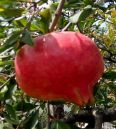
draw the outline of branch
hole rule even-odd
[[[95,123],[95,120],[93,114],[92,116],[92,112],[86,111],[82,111],[77,114],[75,114],[68,118],[63,121],[66,122],[68,124],[74,124],[76,122],[82,122],[89,123],[90,122]]]
[[[64,105],[62,104],[58,104],[60,105],[54,105],[54,118],[57,119],[63,119],[64,115]]]
[[[106,122],[110,122],[116,120],[116,106],[111,108],[110,108],[107,110],[103,112],[103,121]]]
[[[49,31],[52,32],[54,29],[58,21],[60,16],[61,16],[62,9],[64,5],[65,1],[66,0],[60,0],[60,2],[55,13],[55,16],[51,24]]]
[[[96,112],[93,114],[95,118],[95,125],[94,129],[102,129],[103,117],[102,113]]]
[[[109,109],[108,109],[102,112],[96,111],[87,111],[89,110],[82,111],[77,114],[75,114],[68,118],[64,120],[65,123],[70,124],[75,124],[75,122],[82,122],[87,123],[93,126],[92,127],[93,129],[95,125],[95,129],[100,129],[102,128],[100,128],[102,123],[106,122],[110,122],[116,120],[116,107],[114,107]],[[99,128],[98,127],[98,122],[99,124]]]

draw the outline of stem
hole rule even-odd
[[[93,129],[102,129],[103,117],[102,113],[97,112],[96,111],[94,115],[95,117],[95,128]]]
[[[66,0],[60,0],[60,2],[55,13],[55,15],[50,27],[49,31],[51,32],[55,30],[54,29],[58,21],[60,16],[61,16],[61,14],[65,1]]]

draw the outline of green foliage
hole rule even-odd
[[[14,109],[10,104],[6,104],[6,105],[5,109],[6,107],[6,112],[4,114],[6,121],[8,121],[10,123],[15,125],[16,123],[16,125],[19,124],[19,120],[17,115],[16,114],[15,110]]]
[[[24,127],[26,129],[32,129],[36,124],[38,120],[38,112],[39,114],[38,110],[34,111],[33,111],[28,118],[28,119]]]
[[[18,31],[15,31],[13,32],[12,33],[9,37],[7,40],[6,38],[6,40],[4,44],[4,46],[3,44],[0,48],[0,52],[2,52],[8,49],[14,45],[16,44],[16,41],[17,43],[20,37],[20,33],[22,32]]]
[[[116,78],[116,72],[114,71],[110,71],[106,72],[103,76],[104,78],[109,79],[115,80]]]
[[[74,23],[78,23],[81,29],[84,29],[85,25],[90,23],[85,22],[85,21],[88,17],[94,13],[94,10],[91,5],[87,5],[89,6],[86,6],[83,10],[79,11],[71,17],[70,18],[70,22]],[[93,23],[92,19],[89,21]]]
[[[46,129],[48,120],[49,120],[47,112],[48,108],[46,102],[36,100],[26,95],[19,89],[15,80],[14,63],[13,63],[16,52],[21,48],[23,44],[33,45],[33,40],[36,36],[45,34],[49,32],[50,26],[55,14],[55,12],[59,3],[59,0],[51,0],[51,4],[48,6],[48,0],[41,0],[37,2],[32,2],[28,0],[0,0],[0,129]],[[97,46],[99,47],[104,59],[105,71],[102,78],[97,84],[95,91],[95,103],[91,106],[94,108],[102,107],[104,111],[106,108],[116,106],[116,44],[116,8],[114,3],[107,3],[110,5],[106,7],[105,3],[97,3],[92,0],[66,0],[65,4],[55,30],[58,31],[66,30],[71,31],[78,31],[87,35],[96,41]],[[50,129],[78,129],[77,125],[69,125],[59,120],[52,118],[50,122]],[[65,112],[65,117],[71,114],[76,113],[80,110],[78,106],[74,104],[70,104],[66,102],[50,102],[49,105],[57,105],[64,104],[67,110]]]
[[[59,120],[55,121],[54,121],[51,126],[51,129],[71,129],[70,126],[61,121],[57,121]]]
[[[24,30],[23,35],[21,40],[23,40],[21,41],[30,45],[33,45],[33,41],[31,36],[29,32],[30,31]]]

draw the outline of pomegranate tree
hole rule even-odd
[[[89,102],[93,102],[93,89],[95,85],[95,84],[101,76],[103,72],[104,68],[103,60],[98,49],[96,45],[91,39],[84,35],[76,32],[72,32],[68,31],[66,32],[54,32],[35,38],[33,46],[25,45],[18,51],[15,59],[15,63],[16,79],[18,84],[23,91],[28,95],[41,100],[47,100],[51,101],[56,100],[63,100],[75,103],[79,105],[83,105]]]

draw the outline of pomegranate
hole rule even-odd
[[[96,45],[91,39],[84,35],[80,33],[67,31],[68,32],[54,32],[35,38],[33,46],[25,45],[19,50],[16,56],[15,61],[16,80],[22,90],[30,96],[41,100],[47,100],[51,101],[56,100],[62,100],[71,102],[75,103],[79,105],[83,105],[85,104],[93,101],[93,89],[95,84],[101,76],[103,72],[104,68],[103,60],[98,49]]]

